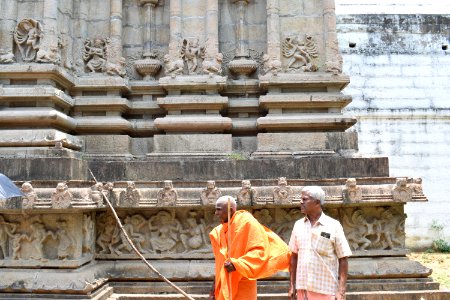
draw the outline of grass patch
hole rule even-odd
[[[413,252],[407,256],[413,260],[421,263],[427,267],[432,269],[433,271],[431,276],[433,280],[440,283],[440,289],[450,289],[450,253],[438,253],[432,252],[426,251],[428,252]]]

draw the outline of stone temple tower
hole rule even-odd
[[[0,299],[97,299],[125,299],[125,294],[146,294],[147,300],[172,291],[137,258],[104,203],[102,192],[112,202],[137,249],[167,277],[192,294],[207,294],[213,278],[213,260],[208,233],[218,222],[213,217],[215,200],[222,195],[235,195],[239,206],[252,212],[257,218],[287,241],[295,221],[301,217],[298,194],[305,185],[320,185],[327,193],[325,213],[341,221],[354,254],[350,261],[348,299],[370,299],[376,290],[388,299],[398,290],[408,290],[411,297],[431,294],[439,286],[428,278],[432,271],[406,257],[403,205],[412,201],[426,201],[420,178],[391,178],[386,157],[364,157],[358,151],[357,133],[351,129],[357,120],[341,111],[353,100],[340,92],[351,80],[342,71],[342,59],[337,46],[334,0],[107,0],[44,0],[38,1],[0,0],[0,171],[16,181],[26,195],[21,199],[0,200]],[[288,274],[280,273],[259,283],[261,296],[266,299],[286,299]],[[89,169],[99,182],[93,182]]]

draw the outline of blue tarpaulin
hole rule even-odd
[[[0,199],[9,199],[17,197],[21,197],[25,195],[21,192],[21,191],[8,177],[1,173],[0,174]]]

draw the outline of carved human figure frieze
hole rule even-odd
[[[350,218],[344,213],[343,220],[343,226],[346,233],[346,237],[349,243],[350,247],[354,250],[367,250],[369,246],[371,246],[373,242],[377,242],[377,240],[370,239],[370,237],[375,237],[376,235],[379,240],[379,235],[375,227],[377,225],[376,221],[369,222],[366,218],[362,210],[358,209],[352,213]]]
[[[43,33],[42,26],[40,22],[33,19],[22,19],[15,28],[14,33],[14,40],[17,46],[22,57],[22,61],[28,62],[35,61],[37,53],[39,50],[41,45],[41,41],[43,37]]]
[[[273,188],[273,195],[274,203],[277,204],[291,204],[293,199],[293,192],[291,187],[289,186],[285,177],[280,177],[278,180],[278,186]]]
[[[127,185],[126,190],[121,192],[120,197],[120,206],[123,207],[137,207],[139,206],[140,198],[141,198],[139,190],[136,187],[134,182],[132,181],[127,181]]]
[[[5,259],[9,257],[10,258],[8,245],[10,240],[14,240],[17,227],[17,224],[11,222],[7,222],[4,217],[0,214],[0,254],[2,255],[1,259]]]
[[[49,238],[57,239],[57,237],[53,231],[47,229],[45,225],[42,222],[36,221],[30,225],[31,229],[31,234],[26,236],[26,240],[29,242],[32,249],[31,253],[29,254],[29,258],[37,260],[46,261],[49,259],[45,257],[44,248],[44,242]]]
[[[74,253],[76,248],[76,240],[69,228],[67,222],[63,220],[60,220],[56,223],[58,224],[58,228],[55,234],[58,243],[57,250],[57,255],[58,259],[63,260],[71,259],[74,257]]]
[[[358,186],[355,178],[349,178],[346,180],[346,184],[343,189],[342,194],[344,202],[352,202],[361,201],[362,199],[362,189]]]
[[[253,188],[252,189],[251,182],[248,180],[243,180],[242,183],[242,187],[237,196],[238,204],[241,205],[251,205],[256,199],[257,195],[257,191]]]
[[[270,74],[274,76],[276,76],[282,69],[282,65],[280,60],[272,58],[267,54],[264,54],[262,58],[262,75],[265,75]]]
[[[398,178],[397,177],[396,184],[392,190],[392,196],[394,201],[406,202],[411,200],[412,198],[413,190],[408,186],[406,178]]]
[[[393,211],[392,208],[386,208],[381,214],[381,219],[378,220],[377,225],[378,225],[379,243],[381,245],[381,249],[388,249],[390,250],[402,248],[404,247],[405,217],[404,215],[401,215]]]
[[[177,191],[173,188],[173,184],[171,180],[168,180],[164,181],[164,186],[165,187],[158,191],[157,197],[158,205],[161,206],[172,206],[176,204],[176,201],[178,197]]]
[[[200,47],[200,43],[198,38],[194,38],[192,39],[183,39],[181,47],[181,52],[180,50],[181,57],[185,62],[187,66],[188,74],[195,74],[199,73],[199,66],[201,65],[201,61],[205,58],[205,47]]]
[[[142,216],[138,214],[131,216],[126,216],[123,223],[123,228],[126,233],[138,250],[144,254],[148,252],[143,249],[143,244],[145,240],[144,235],[139,232],[146,223],[146,219]],[[128,253],[132,253],[132,248],[121,230],[119,234],[120,239],[117,245],[113,245],[113,250],[116,255],[121,255],[124,250]]]
[[[114,253],[113,245],[119,242],[120,240],[119,232],[120,230],[116,223],[115,219],[112,215],[104,213],[100,215],[97,219],[97,224],[98,232],[96,240],[97,246],[100,248],[99,253],[102,254],[109,254]]]
[[[13,53],[4,49],[0,48],[0,64],[6,64],[13,63],[16,61],[15,57]]]
[[[176,220],[174,211],[171,213],[167,211],[160,211],[154,216],[149,219],[148,226],[151,235],[150,242],[153,253],[174,253],[178,238],[181,230],[181,226],[180,221]]]
[[[318,58],[318,53],[316,45],[314,40],[312,36],[308,35],[304,35],[304,37],[293,35],[291,35],[284,38],[282,42],[282,50],[283,56],[288,60],[285,66],[285,70],[289,72],[296,72],[300,71],[307,72],[314,72],[319,69],[315,63],[315,59]]]
[[[172,58],[168,53],[164,57],[164,69],[166,76],[177,77],[175,76],[183,74],[184,68],[184,63],[182,58],[176,57]]]
[[[84,214],[83,217],[82,238],[83,236],[82,243],[82,253],[92,253],[93,247],[95,229],[95,225],[90,214]]]
[[[273,228],[276,233],[286,242],[289,242],[292,230],[296,221],[303,217],[300,209],[296,208],[290,209],[278,209],[278,215],[279,215],[275,224]]]
[[[210,246],[209,239],[207,235],[205,221],[201,218],[198,222],[198,213],[195,211],[190,211],[186,220],[186,224],[185,228],[180,230],[180,239],[182,243],[184,248],[184,252],[206,252],[210,251]]]
[[[269,210],[267,209],[259,209],[261,210],[257,210],[253,211],[253,214],[256,219],[262,224],[266,226],[268,226],[272,223],[273,219]]]
[[[205,59],[202,63],[202,69],[203,73],[211,75],[221,75],[223,71],[222,69],[223,55],[222,53],[217,53],[215,57],[211,59]]]
[[[23,196],[22,208],[25,209],[32,209],[34,204],[38,199],[37,193],[34,190],[30,182],[26,182],[22,184],[21,189],[21,190],[25,196],[24,198]]]
[[[97,38],[93,39],[87,39],[84,44],[83,55],[83,59],[89,72],[93,73],[98,72],[104,72],[106,65],[106,40],[101,38]]]
[[[216,187],[215,181],[209,180],[211,181],[207,181],[207,186],[202,191],[200,197],[201,201],[203,205],[214,205],[217,200],[222,194],[220,190]]]
[[[51,201],[52,199],[52,208],[57,209],[62,209],[71,207],[71,202],[73,198],[73,196],[69,190],[67,184],[64,182],[62,182],[57,184],[57,186],[55,190],[52,194]]]

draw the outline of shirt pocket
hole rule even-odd
[[[332,239],[331,238],[327,238],[314,234],[312,236],[312,241],[311,239],[313,249],[320,255],[323,256],[327,257],[328,256],[332,256],[334,252],[334,243]]]

